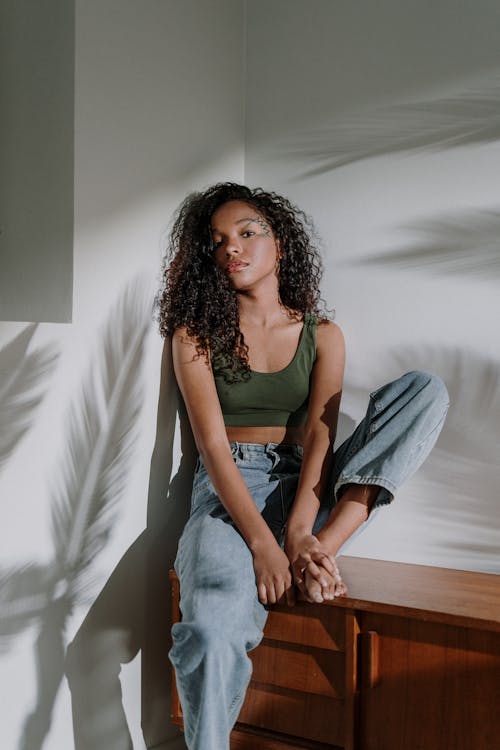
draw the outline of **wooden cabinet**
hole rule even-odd
[[[252,680],[239,719],[239,724],[287,735],[287,743],[298,738],[308,739],[329,746],[344,746],[345,721],[346,711],[353,711],[353,694],[346,694],[346,687],[353,679],[346,673],[353,668],[353,634],[348,630],[355,624],[345,611],[319,605],[302,604],[293,609],[293,616],[287,611],[275,610],[271,613],[263,641],[251,655],[254,667]]]
[[[361,616],[361,632],[376,632],[379,670],[374,686],[361,687],[360,697],[359,746],[367,750],[385,750],[389,748],[452,748],[456,750],[482,750],[498,748],[500,741],[498,716],[500,677],[498,663],[500,644],[499,633],[480,632],[475,629],[370,613]]]
[[[322,606],[299,602],[294,608],[272,607],[262,642],[250,655],[254,665],[252,680],[232,738],[232,750],[285,750],[295,748],[319,750],[489,750],[500,748],[500,576],[364,559],[344,557],[338,561],[349,589],[349,597]],[[176,698],[173,703],[173,720],[182,726],[181,709]],[[178,610],[177,581],[173,575],[174,612]]]

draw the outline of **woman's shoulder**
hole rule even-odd
[[[325,318],[316,318],[316,344],[318,353],[323,350],[329,350],[341,348],[344,348],[344,337],[341,328],[337,323]]]
[[[336,336],[341,335],[341,330],[338,324],[334,322],[329,318],[310,312],[305,312],[303,315],[303,320],[306,325],[316,327],[320,336],[325,337],[336,335]]]
[[[175,328],[171,336],[171,347],[173,355],[179,362],[191,362],[199,360],[206,363],[209,362],[209,353],[204,351],[200,346],[199,340],[196,336],[189,332],[188,327],[183,325]]]
[[[197,347],[199,343],[197,336],[190,333],[186,325],[182,325],[177,327],[176,327],[171,335],[171,339],[173,344],[180,344]]]
[[[186,326],[179,326],[172,332],[171,337],[171,343],[174,350],[181,348],[191,347],[195,347],[196,343],[193,337],[189,335],[188,330]]]

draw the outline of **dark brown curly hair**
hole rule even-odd
[[[211,224],[212,215],[222,204],[235,200],[242,201],[254,207],[270,225],[282,251],[279,272],[279,293],[281,302],[292,314],[302,317],[304,313],[314,313],[321,317],[327,317],[319,289],[322,272],[321,258],[314,243],[316,236],[311,219],[287,199],[273,192],[267,192],[260,188],[253,189],[231,182],[217,183],[204,191],[189,194],[177,210],[169,238],[169,242],[163,266],[163,283],[156,299],[157,315],[161,336],[168,337],[179,327],[185,326],[189,335],[196,338],[198,353],[225,363],[226,378],[230,381],[249,373],[248,350],[239,326],[239,311],[236,292],[231,288],[228,278],[215,264]]]

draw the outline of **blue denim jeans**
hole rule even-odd
[[[229,736],[240,710],[251,675],[251,661],[246,653],[260,643],[268,611],[258,600],[251,552],[219,500],[201,459],[199,458],[193,484],[191,513],[180,540],[175,565],[180,581],[182,622],[172,626],[173,645],[169,655],[176,672],[176,679],[184,717],[185,738],[189,750],[229,750]],[[441,430],[448,407],[448,394],[441,379],[424,372],[411,372],[371,393],[366,415],[354,432],[334,453],[332,476],[313,530],[319,530],[348,484],[374,484],[380,487],[370,518],[385,504],[390,502],[398,486],[416,471],[432,448]],[[288,515],[294,499],[302,460],[301,446],[231,443],[232,454],[253,499],[278,541],[282,544]]]

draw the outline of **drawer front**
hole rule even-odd
[[[269,614],[264,633],[266,640],[284,641],[291,643],[336,651],[345,651],[345,615],[343,609],[332,606],[297,602],[294,607],[277,607],[272,609]]]
[[[258,648],[249,654],[253,663],[253,670],[252,681],[276,687],[294,690],[309,694],[315,694],[333,698],[343,698],[345,690],[345,663],[344,654],[310,646],[298,646],[292,643],[273,641],[265,638]]]
[[[282,689],[252,681],[247,691],[246,698],[239,716],[238,722],[272,731],[332,745],[343,745],[344,729],[344,702],[323,696],[303,693],[299,691]]]
[[[231,734],[230,746],[231,750],[342,750],[346,750],[339,746],[335,745],[306,740],[287,735],[260,730],[256,730],[240,724],[238,724]]]

